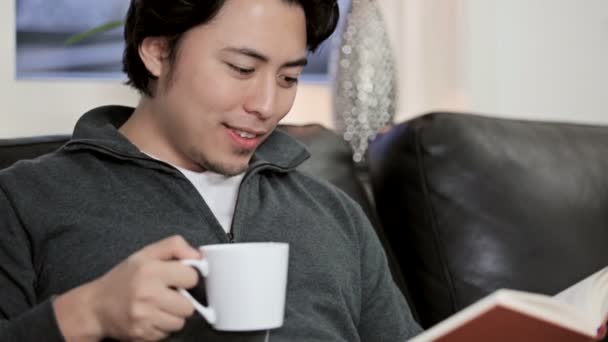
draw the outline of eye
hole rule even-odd
[[[252,74],[255,70],[256,69],[250,68],[244,68],[234,65],[235,64],[226,63],[230,68],[238,73],[243,76],[246,76]]]
[[[297,77],[281,76],[280,78],[282,86],[288,88],[297,85],[299,81]]]

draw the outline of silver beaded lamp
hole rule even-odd
[[[358,163],[363,162],[369,141],[383,128],[392,122],[395,114],[396,92],[396,70],[389,40],[377,2],[373,0],[352,0],[339,38],[332,54],[331,67],[331,72],[333,83],[333,105],[335,129],[349,142],[353,152],[353,160]]]

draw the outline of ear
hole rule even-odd
[[[146,37],[140,45],[139,50],[139,54],[141,59],[148,70],[153,76],[160,77],[165,72],[167,71],[163,69],[167,67],[166,60],[169,54],[167,40],[165,37]]]

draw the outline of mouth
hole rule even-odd
[[[267,135],[265,131],[251,129],[247,128],[237,127],[231,126],[224,124],[224,126],[227,130],[228,134],[237,145],[239,147],[242,149],[250,150],[255,148],[261,141],[264,136]]]
[[[266,135],[267,132],[263,130],[253,129],[241,127],[232,126],[225,124],[224,125],[225,127],[234,132],[239,136],[243,138],[247,138],[251,139],[265,135]]]
[[[240,137],[246,139],[252,139],[257,137],[258,135],[254,133],[252,133],[245,131],[237,129],[233,129],[234,132]]]

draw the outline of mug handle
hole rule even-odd
[[[207,320],[209,324],[215,324],[217,319],[215,311],[210,306],[205,306],[200,303],[188,292],[184,288],[179,288],[178,291],[192,303],[197,312],[198,312]],[[209,265],[207,259],[185,259],[179,261],[184,264],[195,268],[201,273],[203,277],[207,277],[209,273]]]

